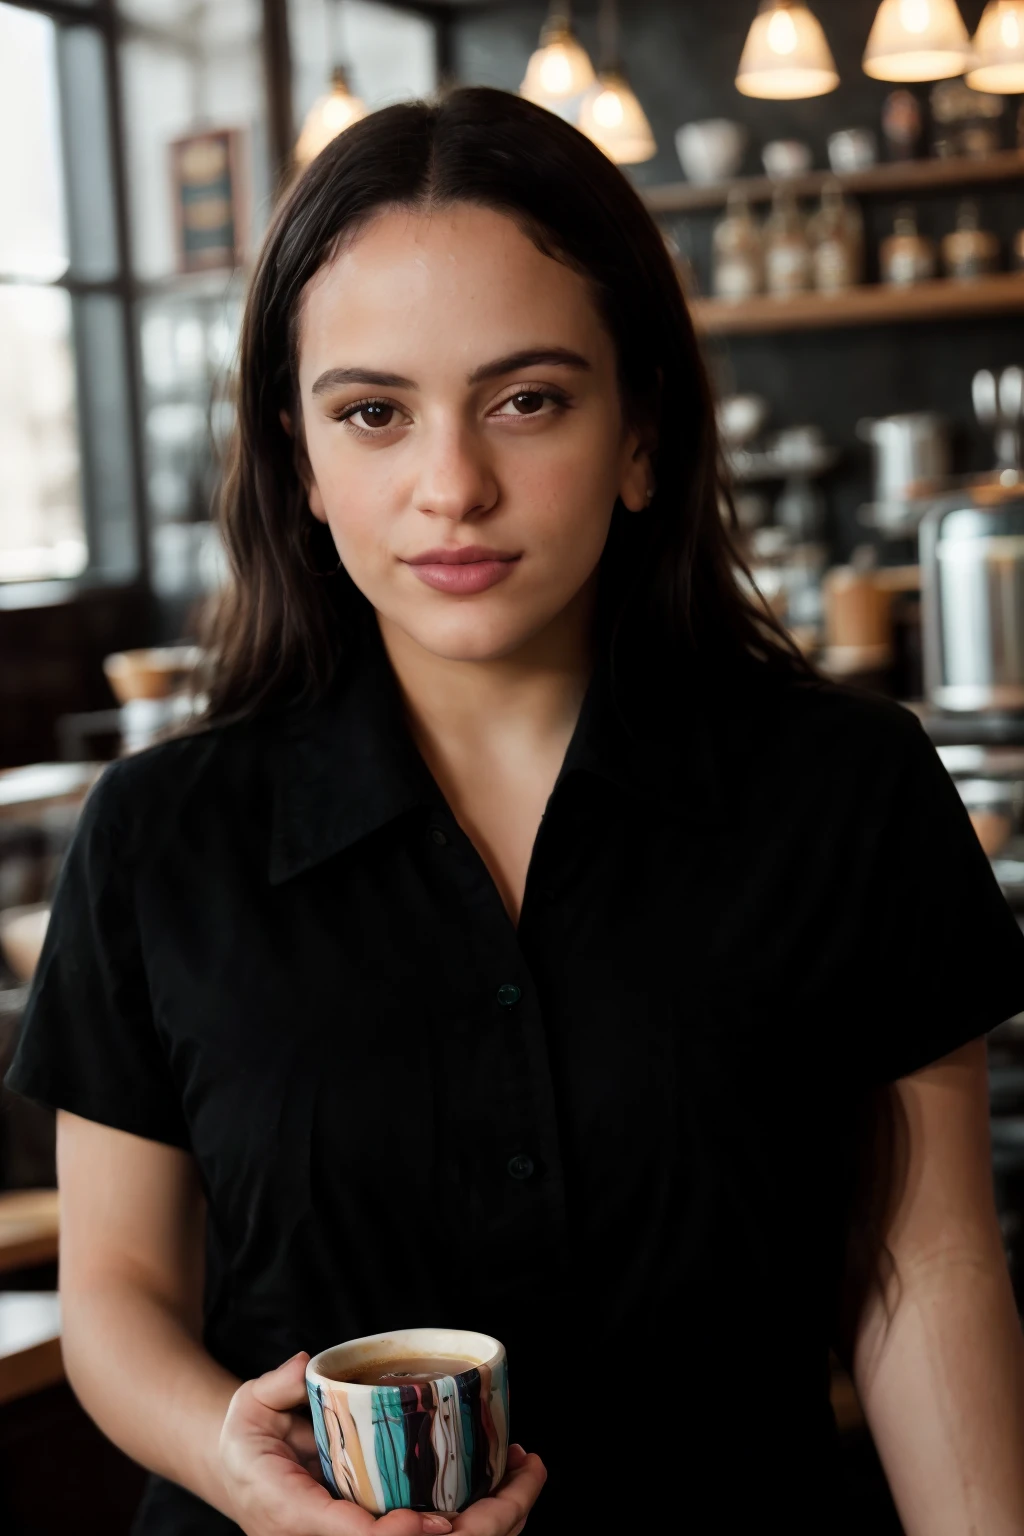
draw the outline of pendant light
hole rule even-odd
[[[347,67],[338,61],[331,72],[331,90],[314,101],[306,117],[294,151],[295,163],[301,168],[307,165],[340,133],[367,114],[365,103],[351,91]],[[335,40],[338,34],[343,0],[334,0],[333,6],[328,12],[327,53],[339,59],[341,51]]]
[[[656,154],[657,146],[649,122],[627,79],[619,57],[618,36],[618,18],[616,0],[601,0],[599,20],[601,66],[594,83],[585,94],[580,105],[578,127],[616,164],[633,164],[648,160]]]
[[[963,74],[973,61],[970,39],[956,0],[882,0],[869,37],[863,60],[864,72],[875,79],[897,82],[919,82],[949,78]]]
[[[540,37],[540,46],[531,56],[519,92],[521,96],[549,109],[553,109],[580,96],[594,83],[595,75],[589,56],[572,32],[570,0],[553,0]]]
[[[967,75],[967,85],[980,91],[1008,94],[1024,93],[1024,0],[990,0],[982,16],[973,44],[975,62]]]
[[[767,99],[800,99],[824,95],[839,86],[839,75],[825,34],[818,20],[806,5],[788,0],[763,0],[747,37],[735,83],[739,91],[748,96]]]

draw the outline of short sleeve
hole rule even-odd
[[[870,978],[871,999],[865,1002],[863,1066],[870,1081],[880,1083],[911,1074],[992,1029],[1024,1009],[1024,934],[1004,897],[953,782],[920,724],[911,719],[906,730],[905,750],[877,844],[865,969]]]
[[[43,950],[29,993],[15,1057],[4,1081],[11,1092],[148,1139],[188,1148],[188,1135],[166,1055],[154,1026],[136,907],[133,847],[128,799],[132,781],[122,762],[107,768],[87,799],[59,875]]]

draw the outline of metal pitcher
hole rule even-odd
[[[919,530],[922,589],[925,689],[928,700],[942,711],[996,713],[1024,711],[1024,484],[976,484],[933,503],[922,519]]]

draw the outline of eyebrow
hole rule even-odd
[[[579,370],[592,371],[590,362],[582,355],[567,348],[550,346],[520,350],[480,366],[466,377],[467,385],[471,386],[513,372],[540,365],[557,365]],[[416,382],[399,374],[359,367],[328,369],[318,377],[312,387],[311,393],[315,396],[337,387],[350,384],[365,384],[381,387],[418,389]]]

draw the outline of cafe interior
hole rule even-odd
[[[630,177],[663,231],[712,373],[746,579],[824,674],[892,697],[920,715],[958,789],[1009,905],[1024,910],[1024,0],[577,0],[53,0],[0,0],[0,1076],[12,1057],[63,854],[90,788],[108,761],[147,748],[202,707],[195,679],[202,612],[225,575],[214,506],[234,414],[233,371],[246,279],[275,202],[317,151],[363,113],[452,84],[485,84],[524,95],[579,126]],[[128,1532],[144,1476],[85,1417],[63,1376],[57,1267],[59,1224],[52,1114],[0,1090],[0,1527],[17,1532]],[[1024,1308],[1024,1014],[990,1037],[993,1177],[1015,1293]],[[865,1530],[898,1531],[851,1383],[836,1366],[832,1403],[874,1514]],[[752,1428],[773,1406],[753,1363],[745,1394]]]

